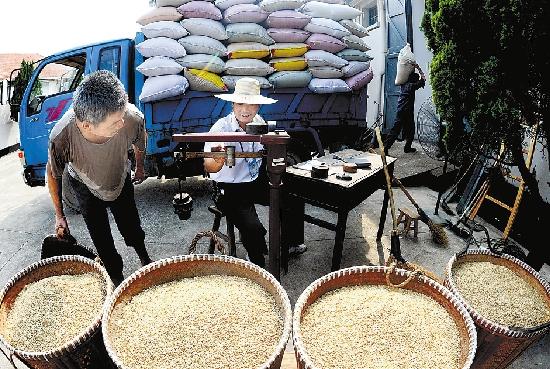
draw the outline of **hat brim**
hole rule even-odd
[[[260,95],[250,95],[236,94],[221,94],[214,96],[223,100],[232,102],[236,103],[249,104],[259,105],[268,104],[272,104],[277,102],[277,100]]]

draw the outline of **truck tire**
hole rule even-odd
[[[67,168],[65,168],[62,178],[62,199],[64,204],[64,208],[72,211],[76,213],[80,213],[79,204],[73,189],[69,181]]]

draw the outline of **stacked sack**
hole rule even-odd
[[[372,72],[369,62],[371,58],[365,53],[370,49],[362,38],[369,34],[364,27],[352,20],[360,15],[362,11],[344,4],[345,0],[322,0],[307,2],[297,10],[311,17],[310,23],[303,28],[311,33],[306,42],[310,49],[305,55],[306,60],[313,78],[308,85],[309,89],[317,93],[325,93],[344,92],[361,89],[372,80]]]
[[[137,21],[142,27],[142,31],[147,40],[136,45],[137,50],[146,60],[135,68],[146,77],[139,99],[143,102],[155,101],[183,94],[189,86],[188,80],[180,74],[184,68],[176,61],[186,56],[186,49],[177,41],[188,34],[187,30],[178,22],[184,17],[177,10],[176,5],[183,0],[157,0],[157,7],[142,15]]]
[[[366,29],[351,20],[361,14],[360,10],[341,4],[346,0],[324,0],[318,1],[290,0],[235,0],[156,0],[156,7],[138,19],[146,39],[135,47],[147,59],[136,68],[147,77],[140,98],[142,102],[158,100],[183,94],[187,88],[198,91],[221,92],[233,89],[237,80],[244,77],[251,77],[258,80],[262,88],[274,88],[309,87],[313,92],[320,93],[344,92],[362,89],[372,78],[372,72],[369,67],[368,47],[361,38],[367,35]]]
[[[269,49],[270,45],[274,44],[274,40],[269,36],[266,30],[261,24],[266,20],[268,13],[263,10],[256,4],[254,0],[216,0],[215,4],[219,9],[223,11],[223,21],[226,25],[226,29],[228,37],[227,42],[227,60],[225,64],[225,74],[223,79],[229,88],[234,88],[236,81],[241,78],[246,77],[250,77],[258,80],[262,88],[269,88],[271,85],[266,78],[269,75],[275,70],[264,60],[269,54]]]
[[[304,29],[311,20],[310,16],[297,11],[303,4],[303,0],[262,0],[259,4],[260,8],[269,14],[266,19],[265,23],[268,35],[275,41],[270,47],[270,58],[269,63],[275,72],[268,79],[274,88],[300,88],[307,87],[313,77],[307,69],[307,63],[304,56],[309,49],[308,45],[305,42],[310,35],[310,33]]]

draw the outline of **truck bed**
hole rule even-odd
[[[323,94],[316,94],[306,88],[276,89],[262,90],[262,94],[279,101],[274,104],[261,106],[259,114],[267,121],[275,121],[278,128],[288,129],[298,126],[317,128],[345,126],[365,126],[367,91],[366,86],[363,90],[347,93]],[[173,151],[175,145],[170,138],[173,133],[194,132],[206,132],[220,118],[225,116],[231,112],[231,103],[217,98],[210,92],[189,91],[177,98],[170,99],[144,104],[143,108],[146,118],[146,127],[148,134],[148,153],[155,154]]]

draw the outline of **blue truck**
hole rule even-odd
[[[145,168],[147,175],[170,178],[199,175],[203,172],[202,163],[190,161],[184,168],[175,164],[173,154],[177,144],[171,139],[174,133],[207,132],[213,123],[230,112],[231,104],[218,99],[210,92],[189,91],[178,97],[142,104],[138,98],[144,83],[144,76],[135,69],[144,59],[135,49],[135,45],[144,40],[143,34],[137,33],[135,39],[120,39],[76,48],[51,55],[43,59],[37,64],[24,92],[20,107],[20,149],[25,183],[30,186],[41,186],[45,184],[45,173],[49,132],[71,105],[72,95],[83,76],[97,70],[110,70],[118,76],[127,90],[130,102],[134,104],[144,113],[147,137]],[[285,129],[291,135],[291,142],[287,149],[289,162],[297,162],[310,158],[312,153],[323,154],[325,149],[335,145],[351,144],[365,124],[367,91],[366,87],[360,91],[331,94],[315,94],[306,88],[278,89],[263,89],[262,94],[278,100],[276,104],[262,106],[260,113],[266,121],[275,121],[276,128]],[[60,77],[49,84],[46,75],[51,75],[54,69]]]

